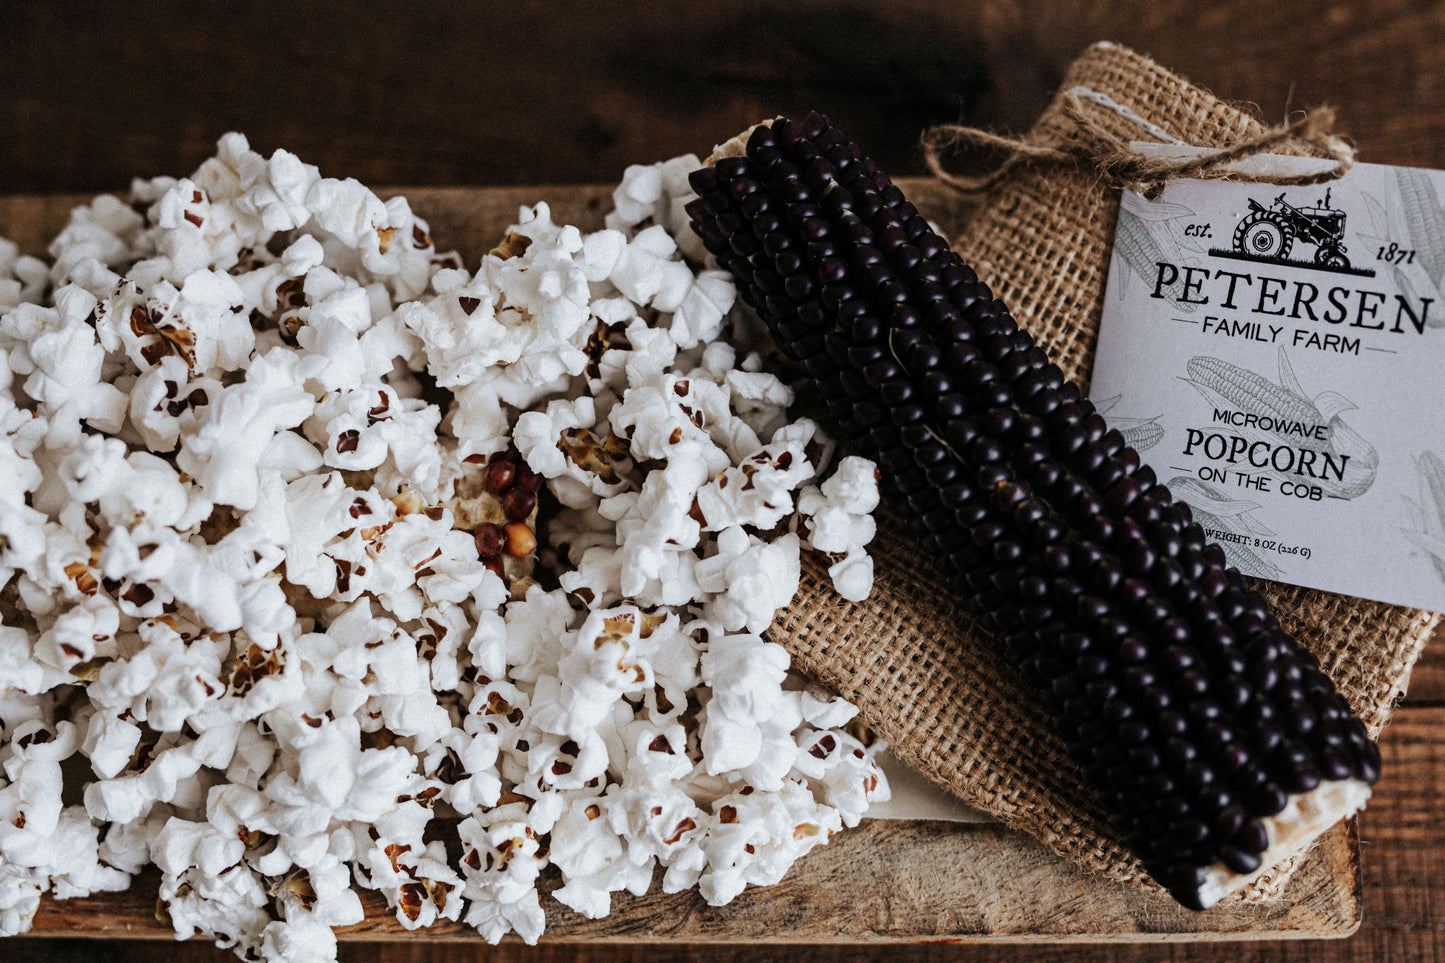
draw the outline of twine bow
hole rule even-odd
[[[1311,185],[1337,179],[1354,166],[1354,147],[1333,132],[1335,113],[1331,107],[1319,107],[1304,111],[1295,118],[1227,148],[1188,158],[1170,159],[1147,156],[1134,149],[1129,140],[1109,130],[1090,117],[1079,88],[1064,93],[1062,107],[1065,116],[1075,124],[1076,143],[1061,145],[1032,133],[1022,138],[1011,138],[975,128],[952,125],[937,125],[924,133],[922,143],[928,168],[939,180],[963,194],[974,197],[983,194],[1015,168],[1027,164],[1085,163],[1113,186],[1133,188],[1151,199],[1159,194],[1169,180],[1187,177],[1267,181],[1284,185]],[[1233,162],[1283,146],[1308,149],[1312,155],[1334,160],[1334,165],[1320,172],[1288,176],[1271,174],[1253,175],[1228,168]],[[1009,155],[992,171],[973,177],[951,173],[942,166],[941,151],[962,146],[972,146],[1007,150]],[[1088,100],[1131,122],[1154,140],[1182,143],[1109,98],[1084,90]]]

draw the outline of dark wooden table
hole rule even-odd
[[[1445,168],[1445,6],[1437,3],[1333,3],[1170,0],[957,3],[946,0],[822,3],[805,0],[737,0],[707,6],[686,0],[390,4],[370,12],[333,0],[267,5],[239,0],[133,4],[7,0],[0,4],[0,194],[124,189],[131,177],[188,173],[226,130],[243,130],[264,153],[283,146],[332,176],[355,176],[368,184],[475,185],[606,182],[617,179],[626,165],[708,148],[763,115],[817,108],[834,115],[892,173],[923,173],[918,134],[933,122],[961,122],[1021,133],[1041,110],[1070,60],[1092,41],[1109,38],[1140,50],[1228,99],[1253,101],[1271,121],[1291,107],[1333,103],[1365,160]],[[883,951],[895,961],[1067,961],[1123,963],[1146,960],[1443,961],[1445,956],[1445,647],[1436,639],[1417,667],[1408,697],[1381,741],[1386,773],[1360,823],[1364,855],[1364,924],[1351,939],[1325,943],[1248,943],[1228,946],[923,946]],[[430,945],[420,942],[342,945],[342,960],[433,961],[863,961],[878,949],[725,945],[683,947]],[[14,939],[2,944],[7,961],[195,961],[233,958],[205,945]],[[962,167],[987,164],[987,157],[963,157]]]

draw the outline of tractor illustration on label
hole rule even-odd
[[[1282,192],[1267,209],[1252,197],[1248,202],[1251,212],[1238,224],[1233,237],[1233,249],[1239,255],[1251,259],[1286,262],[1292,246],[1296,240],[1315,245],[1314,263],[1323,268],[1349,271],[1350,265],[1343,240],[1346,215],[1343,211],[1330,207],[1330,190],[1326,189],[1323,203],[1317,207],[1297,207],[1286,202]]]

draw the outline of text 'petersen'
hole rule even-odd
[[[1376,290],[1335,286],[1324,289],[1309,281],[1227,270],[1216,270],[1156,261],[1157,275],[1151,297],[1185,304],[1204,305],[1213,304],[1223,309],[1248,311],[1257,314],[1401,334],[1411,331],[1424,335],[1434,298],[1408,299],[1399,293],[1389,294]]]

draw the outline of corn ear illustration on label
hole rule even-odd
[[[1286,483],[1294,476],[1307,477],[1317,482],[1324,496],[1349,500],[1365,493],[1375,479],[1379,461],[1377,451],[1341,419],[1342,412],[1358,407],[1338,392],[1328,391],[1311,400],[1295,377],[1284,348],[1279,349],[1280,381],[1276,384],[1250,370],[1213,357],[1196,357],[1189,360],[1187,381],[1219,410],[1240,412],[1225,422],[1230,463],[1242,463],[1241,472],[1271,475]]]
[[[1431,566],[1445,585],[1445,462],[1433,452],[1425,451],[1415,460],[1419,476],[1419,500],[1410,503],[1413,525],[1402,530],[1407,539],[1428,556]]]

